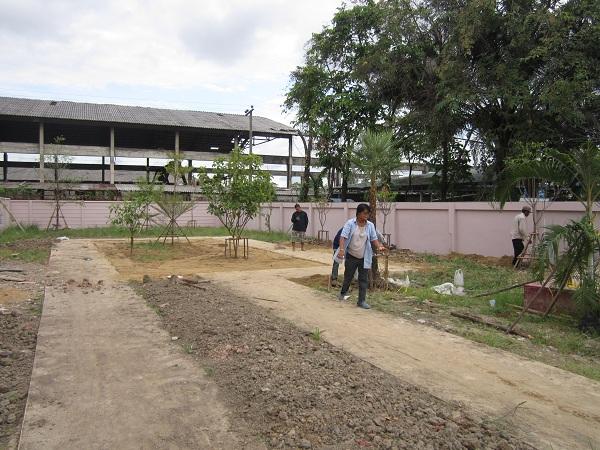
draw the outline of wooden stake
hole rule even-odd
[[[255,299],[264,301],[273,302],[280,302],[277,300],[270,299],[259,297],[254,297]]]
[[[475,295],[472,297],[475,298],[482,297],[514,289],[536,281],[538,280],[532,280],[524,282],[507,287],[496,290],[483,293]]]
[[[389,254],[387,251],[384,255],[385,259],[384,270],[384,285],[386,290],[388,290],[389,286],[389,280],[388,282],[389,274]]]
[[[487,320],[481,317],[465,313],[454,312],[449,313],[453,316],[469,320],[474,322],[483,324],[508,333],[517,335],[528,339],[532,339],[532,336],[526,333],[519,330],[513,329],[509,329],[509,327]]]
[[[15,217],[2,200],[0,200],[0,204],[3,208],[9,215],[14,222],[16,223],[20,230],[24,232],[25,231],[23,227]]]

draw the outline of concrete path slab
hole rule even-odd
[[[218,401],[216,387],[191,360],[161,327],[157,316],[131,288],[116,281],[117,273],[104,257],[88,241],[72,240],[59,244],[52,252],[49,266],[57,279],[47,288],[30,388],[19,447],[23,450],[38,449],[139,449],[261,448],[261,444],[245,442],[234,432],[225,407]]]

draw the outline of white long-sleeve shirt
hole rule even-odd
[[[522,239],[524,240],[528,238],[528,233],[526,223],[526,216],[521,212],[514,217],[512,226],[511,231],[511,239]]]

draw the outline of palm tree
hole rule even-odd
[[[589,142],[567,154],[551,149],[527,160],[519,159],[519,164],[509,163],[502,175],[502,181],[499,185],[497,193],[502,208],[510,196],[511,188],[525,179],[534,178],[555,184],[568,191],[571,197],[583,204],[586,214],[578,221],[572,221],[565,226],[553,225],[549,227],[538,248],[534,270],[541,280],[551,264],[555,269],[555,278],[559,284],[559,290],[563,289],[569,279],[573,276],[579,278],[580,284],[574,295],[580,311],[580,327],[600,329],[600,277],[597,273],[599,262],[596,255],[600,252],[600,239],[598,230],[595,226],[593,207],[600,199],[600,148]]]
[[[400,152],[398,148],[395,144],[392,131],[386,130],[380,132],[369,130],[360,135],[359,145],[354,150],[352,156],[352,162],[358,168],[367,176],[370,182],[369,197],[369,202],[371,209],[371,221],[376,224],[377,188],[378,181],[387,180],[392,172],[400,168],[401,164]]]
[[[553,149],[549,149],[529,158],[522,158],[508,162],[506,168],[501,175],[501,180],[496,193],[502,208],[510,196],[512,187],[521,182],[533,178],[556,184],[569,192],[573,198],[583,204],[585,210],[585,214],[589,219],[593,219],[593,207],[600,199],[600,152],[600,148],[590,141],[567,154]]]

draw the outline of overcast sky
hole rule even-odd
[[[289,124],[292,118],[282,115],[281,106],[291,71],[302,62],[304,48],[312,33],[320,31],[332,18],[342,0],[147,0],[69,0],[0,0],[0,96],[7,96],[123,104],[240,113],[253,103],[256,114]]]

